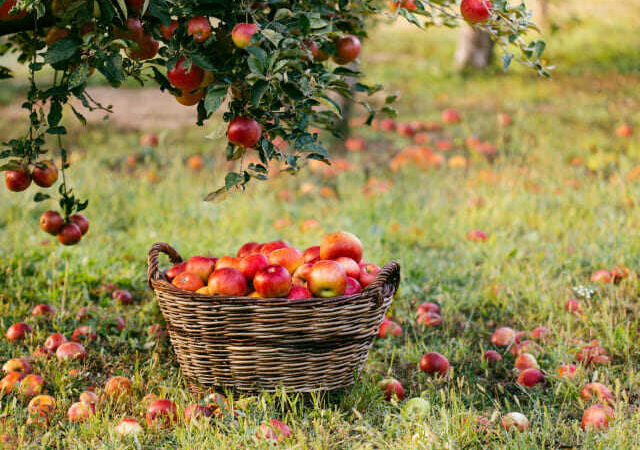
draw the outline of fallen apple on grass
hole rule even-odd
[[[138,421],[132,418],[124,418],[115,426],[114,430],[118,435],[123,436],[132,436],[141,433],[143,430],[142,426],[138,422]]]
[[[441,354],[436,352],[429,352],[424,354],[420,360],[419,365],[420,370],[426,373],[433,374],[438,374],[444,376],[449,372],[450,366],[448,359]]]
[[[608,406],[600,404],[593,405],[586,409],[581,420],[581,425],[583,430],[591,429],[600,430],[608,428],[610,422],[615,419],[614,412],[612,408]]]
[[[402,335],[402,330],[401,326],[394,321],[390,319],[385,317],[382,322],[379,328],[378,333],[378,338],[385,338],[390,336],[397,337]]]
[[[166,427],[177,421],[177,408],[174,402],[167,399],[158,399],[151,403],[146,410],[145,419],[149,427]]]
[[[29,362],[26,358],[10,358],[2,367],[2,371],[6,373],[15,372],[20,372],[26,374],[30,373],[31,369]]]
[[[501,424],[503,428],[507,431],[513,430],[517,430],[523,432],[529,429],[530,425],[529,421],[526,416],[518,412],[511,412],[504,415],[501,419]]]
[[[385,400],[390,401],[393,399],[399,401],[403,400],[405,396],[405,392],[403,387],[401,383],[397,380],[393,378],[385,378],[379,382],[379,388],[384,392]]]
[[[290,427],[280,420],[272,419],[268,423],[264,423],[259,426],[256,435],[256,439],[264,439],[278,444],[291,437],[291,431]]]
[[[491,338],[491,343],[497,346],[506,347],[511,345],[516,342],[516,331],[509,327],[502,327],[495,330]]]

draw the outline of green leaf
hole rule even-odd
[[[503,63],[503,69],[506,70],[507,70],[511,63],[513,59],[513,55],[508,53],[504,53],[502,57]]]
[[[81,63],[77,69],[69,75],[68,87],[70,90],[83,85],[87,82],[90,72],[89,65],[85,62]]]
[[[57,126],[62,118],[62,104],[57,101],[52,101],[51,103],[49,112],[47,116],[47,122],[50,127],[53,128]]]
[[[79,47],[77,41],[72,38],[64,38],[52,44],[47,50],[44,57],[45,62],[52,65],[68,60],[73,57],[78,50]]]
[[[228,90],[228,85],[214,85],[209,86],[206,97],[205,96],[204,107],[208,114],[211,114],[217,110],[222,104],[224,100]]]
[[[259,105],[260,101],[269,87],[269,83],[265,80],[259,80],[251,87],[251,106],[256,107]]]
[[[47,194],[38,192],[34,196],[34,202],[40,202],[51,198],[51,196]]]
[[[244,178],[243,174],[235,172],[229,172],[225,177],[225,187],[228,191],[232,188],[237,186],[243,182]]]

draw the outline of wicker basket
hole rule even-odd
[[[156,243],[148,253],[148,281],[155,294],[166,323],[171,341],[184,376],[193,392],[199,393],[211,387],[232,388],[238,391],[273,391],[280,388],[296,392],[306,392],[338,389],[351,385],[366,360],[374,338],[400,282],[400,265],[396,262],[390,262],[380,271],[375,281],[359,294],[325,299],[265,299],[249,297],[213,297],[180,290],[170,284],[158,266],[159,252],[166,253],[174,264],[182,262],[181,256],[168,244]]]

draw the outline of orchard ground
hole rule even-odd
[[[121,105],[110,122],[95,120],[86,128],[77,127],[64,139],[73,155],[70,175],[74,187],[89,198],[90,232],[78,247],[63,248],[38,229],[38,218],[47,205],[32,203],[33,189],[19,195],[1,189],[2,216],[0,220],[0,330],[25,319],[35,330],[23,344],[0,340],[0,360],[27,355],[55,331],[71,335],[79,307],[95,305],[106,313],[123,315],[128,325],[121,334],[101,331],[97,340],[87,344],[88,359],[83,363],[34,362],[32,371],[42,376],[59,405],[48,429],[27,427],[26,401],[14,395],[1,399],[0,431],[13,435],[24,448],[267,448],[253,437],[259,424],[277,418],[289,424],[294,435],[281,446],[296,448],[597,448],[638,448],[640,387],[638,277],[640,266],[640,179],[634,180],[632,169],[640,163],[640,76],[637,53],[640,43],[634,24],[640,2],[590,2],[585,8],[551,6],[552,17],[559,27],[549,38],[549,58],[557,67],[551,82],[515,65],[511,71],[458,76],[450,71],[456,33],[444,30],[421,33],[410,27],[382,27],[365,46],[364,66],[372,78],[401,93],[399,121],[439,121],[442,109],[458,108],[464,120],[432,135],[434,140],[451,140],[454,148],[441,154],[467,156],[468,168],[389,168],[389,163],[411,140],[392,134],[359,128],[355,132],[369,141],[367,152],[349,153],[337,141],[331,145],[353,163],[353,169],[330,179],[306,171],[293,178],[284,173],[267,183],[253,183],[245,194],[234,194],[219,204],[202,203],[204,195],[220,185],[224,158],[221,121],[204,130],[193,126],[167,127],[196,112],[171,101],[179,119],[154,123],[153,107],[145,124],[117,120],[128,113]],[[185,256],[209,252],[218,255],[234,252],[243,242],[282,239],[303,248],[335,229],[351,230],[363,240],[367,259],[380,264],[395,258],[402,263],[403,283],[389,314],[404,327],[402,337],[377,340],[362,374],[351,391],[313,396],[283,394],[255,396],[234,425],[229,419],[198,426],[180,424],[171,430],[140,433],[137,441],[116,436],[112,428],[127,415],[143,422],[142,398],[149,393],[172,399],[182,408],[195,401],[185,387],[167,340],[157,343],[147,337],[147,327],[162,318],[146,282],[146,253],[154,241],[170,242]],[[527,331],[541,325],[551,330],[538,361],[546,379],[543,387],[523,388],[517,385],[511,352],[491,345],[490,336],[500,325]],[[120,402],[100,406],[95,417],[83,424],[70,424],[64,414],[86,387],[101,388],[112,375],[124,375],[134,380],[134,394]],[[601,381],[615,392],[615,419],[606,432],[582,432],[579,420],[590,403],[580,399],[580,389],[589,381]],[[403,413],[403,403],[386,402],[376,383],[388,374],[402,381],[408,398],[421,396],[430,403],[420,418]],[[611,364],[581,367],[575,380],[560,378],[557,367],[575,362],[578,348],[596,338],[611,356]],[[447,356],[453,368],[446,378],[430,377],[418,370],[419,357],[432,350]],[[443,324],[427,329],[416,324],[415,309],[422,300],[441,304]],[[618,285],[590,283],[592,272],[619,265],[629,267],[633,273]],[[5,139],[25,126],[11,105],[0,109],[0,131]],[[528,432],[505,432],[499,418],[507,412],[522,412],[532,423]],[[463,144],[470,134],[495,145],[499,155],[493,164]],[[99,288],[108,282],[134,292],[134,305],[118,306]],[[594,287],[591,299],[580,298],[582,314],[566,313],[564,305],[577,286]],[[50,302],[59,311],[54,321],[36,321],[30,316],[33,305]],[[6,103],[19,102],[25,84],[0,87],[0,98]],[[141,133],[157,132],[161,144],[152,151],[138,146]],[[498,349],[505,359],[489,368],[480,358],[486,349]],[[366,174],[390,186],[372,195],[365,194]],[[614,134],[617,125],[635,124],[635,135],[625,139]],[[189,155],[204,157],[204,168],[194,172],[185,163]],[[475,228],[489,234],[485,242],[471,241],[466,235]],[[514,123],[506,128],[496,124],[498,113],[510,113]],[[483,415],[493,422],[485,429],[477,427],[474,415]]]

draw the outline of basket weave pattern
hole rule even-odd
[[[400,279],[400,265],[392,261],[383,267],[374,281],[360,294],[324,299],[265,299],[249,297],[214,297],[181,290],[170,284],[158,266],[159,252],[167,254],[173,264],[182,263],[182,257],[169,244],[157,243],[151,249],[148,256],[148,281],[155,294],[167,326],[171,342],[184,376],[193,392],[199,392],[212,387],[232,388],[238,391],[273,391],[282,387],[289,391],[302,392],[337,389],[351,385],[365,362],[378,329],[398,287]]]

